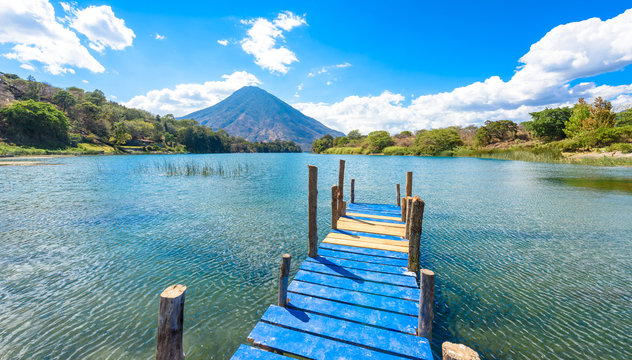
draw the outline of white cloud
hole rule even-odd
[[[22,68],[30,71],[34,71],[36,70],[35,67],[30,64],[26,63],[24,63],[19,66]]]
[[[335,104],[313,103],[300,103],[295,106],[308,115],[320,120],[327,125],[345,131],[357,128],[366,131],[381,129],[397,132],[406,129],[410,130],[476,123],[481,123],[486,120],[508,119],[518,121],[529,120],[529,112],[538,111],[544,108],[571,105],[580,97],[591,99],[597,96],[615,100],[615,105],[623,106],[623,102],[631,100],[632,85],[610,86],[585,81],[571,86],[572,82],[596,75],[621,69],[632,63],[632,8],[618,16],[605,21],[595,18],[559,26],[553,29],[530,48],[529,52],[519,59],[521,65],[510,80],[504,81],[497,76],[443,93],[420,96],[413,99],[409,105],[404,104],[405,99],[402,95],[385,92],[378,96],[350,96]]]
[[[111,7],[106,5],[98,6],[90,6],[84,9],[78,10],[73,8],[67,4],[63,4],[63,8],[73,16],[69,19],[70,26],[87,37],[90,42],[89,45],[94,51],[103,52],[107,46],[114,50],[122,50],[127,47],[131,46],[135,35],[133,31],[125,26],[125,20],[116,17]]]
[[[155,39],[158,40],[164,40],[165,38],[165,36],[163,35],[161,35],[157,33],[155,33]]]
[[[151,90],[147,94],[135,96],[123,105],[138,108],[162,115],[170,113],[179,116],[185,115],[189,113],[215,104],[222,100],[237,90],[244,86],[250,86],[259,85],[260,82],[254,75],[244,71],[238,71],[228,75],[223,75],[221,81],[210,81],[200,84],[180,84],[171,89],[166,88],[158,90]]]
[[[228,40],[224,39],[220,40],[217,40],[217,43],[223,46],[227,46],[228,42]]]
[[[277,46],[277,39],[284,39],[283,31],[288,32],[297,27],[306,24],[305,18],[288,11],[280,13],[272,22],[263,18],[259,18],[248,20],[242,20],[242,24],[251,25],[247,32],[247,36],[241,42],[242,49],[248,54],[255,56],[255,63],[264,69],[266,69],[273,73],[278,73],[285,74],[289,70],[288,65],[298,61],[295,54],[285,46]]]
[[[3,54],[6,58],[12,59],[31,66],[30,62],[36,61],[43,64],[45,70],[53,74],[74,73],[73,67],[84,68],[96,73],[101,73],[106,69],[95,59],[81,43],[76,34],[58,22],[56,18],[54,8],[48,0],[20,0],[18,1],[0,1],[0,43],[6,43],[15,44],[9,53]]]
[[[308,72],[308,77],[315,77],[313,76],[324,74],[329,72],[330,70],[340,68],[344,68],[352,66],[350,63],[346,62],[344,63],[326,66],[324,66],[317,70],[312,70],[309,74]]]
[[[80,80],[84,83],[87,84],[90,82],[88,81],[84,79],[85,80]]]
[[[334,83],[331,81],[327,81],[326,84],[328,86],[332,85]]]

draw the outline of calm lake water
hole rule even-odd
[[[293,275],[307,253],[307,163],[319,166],[319,238],[327,235],[330,216],[327,193],[337,180],[338,158],[347,159],[347,179],[356,178],[356,202],[395,203],[395,182],[405,183],[405,171],[414,170],[414,192],[427,202],[422,243],[422,266],[436,271],[436,310],[433,349],[437,354],[443,341],[461,342],[475,348],[486,359],[632,359],[632,169],[592,167],[461,158],[334,156],[299,154],[230,154],[222,155],[105,156],[46,159],[55,166],[0,167],[0,359],[151,359],[154,354],[159,295],[166,286],[177,283],[187,285],[184,344],[187,359],[228,359],[270,304],[274,304],[281,253],[293,254]],[[222,167],[224,176],[165,176],[166,167],[193,163]]]

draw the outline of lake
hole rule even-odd
[[[0,168],[0,359],[85,359],[150,359],[154,357],[159,295],[166,286],[178,283],[187,285],[184,344],[187,359],[228,359],[271,303],[276,301],[278,270],[282,252],[293,254],[292,275],[307,255],[307,163],[319,166],[319,239],[325,238],[330,226],[329,194],[331,185],[337,182],[338,158],[346,159],[346,190],[351,177],[356,179],[356,202],[395,203],[395,183],[405,184],[405,171],[414,171],[414,190],[426,203],[422,241],[422,266],[436,271],[436,300],[433,349],[437,354],[443,341],[461,342],[477,350],[485,359],[631,359],[632,351],[632,169],[459,158],[313,155],[309,154],[224,154],[216,155],[154,155],[71,157],[42,160],[53,165]],[[206,176],[189,176],[171,171],[204,164],[216,173]]]

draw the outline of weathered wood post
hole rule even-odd
[[[419,197],[414,197],[412,203],[411,220],[409,244],[408,266],[408,270],[417,274],[420,267],[420,242],[422,231],[423,215],[425,204]]]
[[[337,205],[338,207],[338,189],[337,185],[333,185],[331,189],[331,225],[332,229],[337,229],[338,210]]]
[[[400,185],[398,182],[396,185],[396,200],[397,206],[401,206],[401,201],[400,203],[401,198],[400,189]]]
[[[417,334],[419,336],[424,337],[431,341],[432,333],[432,326],[434,315],[434,285],[435,275],[433,271],[426,269],[422,269],[420,272],[420,291],[419,312]]]
[[[342,216],[346,216],[346,209],[347,205],[346,201],[342,201],[341,217]]]
[[[447,342],[442,343],[442,360],[480,360],[478,353],[472,349],[464,345]]]
[[[339,212],[340,215],[341,213],[342,207],[342,203],[344,196],[343,192],[344,180],[345,162],[346,161],[341,159],[339,163],[339,170],[338,187],[339,195],[340,193],[338,206]]]
[[[178,285],[170,286],[163,291],[160,296],[160,301],[158,325],[156,352],[155,356],[156,360],[184,360],[185,356],[183,349],[183,313],[184,307],[186,286]]]
[[[406,197],[402,198],[401,209],[402,214],[401,216],[401,220],[402,222],[406,222],[407,209],[406,208]]]
[[[280,270],[279,282],[278,299],[278,306],[286,307],[287,302],[288,280],[289,276],[291,261],[291,254],[283,254],[282,259]]]
[[[352,205],[355,201],[355,179],[351,179],[350,194],[350,202]]]
[[[406,187],[405,192],[406,190],[405,196],[412,196],[412,189],[413,177],[413,173],[411,172],[407,172],[406,177]]]
[[[308,257],[317,257],[318,236],[317,231],[317,199],[318,195],[317,186],[318,169],[316,166],[308,165],[308,240],[309,242]]]
[[[412,206],[413,198],[409,196],[408,195],[405,199],[406,203],[406,212],[405,237],[406,239],[410,239],[410,229],[412,221],[411,222]]]

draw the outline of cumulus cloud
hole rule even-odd
[[[87,37],[89,41],[89,46],[96,51],[103,52],[107,46],[114,50],[122,50],[127,47],[131,46],[135,35],[131,29],[125,26],[125,20],[116,17],[111,7],[106,5],[98,6],[90,6],[84,9],[78,10],[73,8],[69,5],[64,3],[62,6],[72,16],[69,18],[70,26]],[[158,33],[156,38],[160,39]]]
[[[599,96],[615,101],[615,105],[631,100],[632,84],[619,86],[597,85],[591,82],[571,83],[592,76],[622,69],[632,63],[632,8],[614,18],[603,21],[597,18],[557,26],[531,47],[529,51],[519,59],[520,65],[511,79],[506,82],[497,76],[443,93],[419,96],[406,105],[402,95],[385,92],[378,96],[350,96],[335,104],[313,103],[300,103],[295,106],[309,115],[322,121],[327,125],[346,131],[356,128],[366,131],[381,129],[397,132],[406,129],[432,128],[453,125],[464,125],[491,120],[508,119],[518,121],[529,120],[529,113],[547,107],[571,105],[580,97],[592,98]]]
[[[161,35],[157,33],[155,33],[155,39],[158,40],[164,40],[165,38],[165,36],[163,35]]]
[[[23,65],[32,66],[31,62],[35,61],[44,65],[44,69],[53,74],[74,73],[73,67],[84,68],[96,73],[101,73],[106,69],[97,61],[81,43],[76,34],[57,21],[53,7],[48,0],[20,0],[18,1],[0,1],[0,43],[15,44],[9,53],[2,54],[7,58],[19,61]]]
[[[135,96],[123,105],[142,109],[162,115],[170,113],[179,116],[185,115],[189,113],[215,104],[222,100],[243,86],[250,86],[259,85],[260,82],[254,75],[244,71],[238,71],[228,75],[223,75],[221,81],[210,81],[200,84],[191,83],[178,85],[171,89],[167,88],[156,90],[151,90],[147,94]]]
[[[30,64],[24,63],[20,65],[20,67],[27,70],[34,71],[36,70],[35,67]]]
[[[224,39],[220,40],[217,40],[217,43],[223,46],[227,46],[228,42],[228,40]]]
[[[285,46],[277,46],[277,41],[284,38],[283,32],[290,32],[293,28],[306,24],[305,18],[288,11],[279,14],[276,19],[270,21],[263,18],[259,18],[248,20],[241,20],[243,24],[250,25],[245,38],[241,42],[242,48],[246,53],[255,56],[255,63],[262,68],[274,73],[286,74],[289,69],[288,65],[298,61],[296,55]]]

